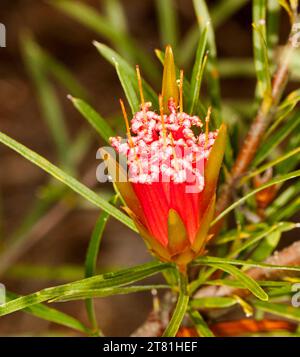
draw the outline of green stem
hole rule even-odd
[[[188,287],[188,277],[185,269],[181,269],[181,267],[178,267],[179,287],[179,295],[175,309],[171,319],[162,337],[175,337],[180,327],[182,321],[187,310],[189,300]]]

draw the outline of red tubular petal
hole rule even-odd
[[[170,207],[176,210],[180,216],[186,227],[188,234],[188,238],[192,244],[194,240],[199,227],[199,193],[193,193],[187,192],[187,183],[173,183],[173,181],[170,185],[170,197],[171,199],[170,203]]]
[[[148,229],[151,233],[163,246],[167,246],[168,242],[168,229],[167,224],[168,220],[169,204],[165,192],[166,186],[159,182],[154,182],[156,183],[148,184],[134,183],[133,187],[142,207],[146,221],[146,225]]]
[[[187,183],[176,183],[172,182],[168,183],[156,182],[157,183],[147,184],[134,183],[133,186],[135,192],[141,204],[146,221],[145,223],[148,229],[151,233],[163,246],[167,246],[168,242],[168,226],[167,228],[168,213],[170,209],[176,210],[183,222],[187,231],[189,240],[192,245],[199,228],[199,196],[202,193],[193,193],[187,192]]]

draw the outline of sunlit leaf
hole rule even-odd
[[[191,102],[189,110],[190,114],[193,114],[194,112],[195,107],[198,100],[200,91],[202,78],[206,61],[204,59],[205,52],[207,40],[207,26],[203,31],[199,40],[199,43],[196,55],[196,59],[194,65],[192,73],[191,84]]]
[[[235,298],[229,297],[219,297],[215,296],[217,297],[202,297],[193,299],[190,303],[190,306],[195,309],[206,309],[223,308],[227,308],[237,304],[237,302]]]
[[[235,277],[238,280],[250,291],[251,291],[253,295],[264,301],[268,301],[268,296],[266,292],[262,289],[256,281],[250,277],[240,270],[233,266],[228,264],[212,263],[211,264],[207,264],[215,268],[220,269]]]
[[[76,98],[69,96],[70,99],[76,108],[84,117],[98,133],[106,142],[109,142],[109,138],[115,136],[116,134],[111,128],[108,124],[105,119],[101,117],[99,113],[98,113],[87,103],[83,100],[78,98]]]
[[[134,87],[136,92],[138,92],[138,83],[135,70],[131,67],[129,63],[124,59],[116,52],[107,46],[94,40],[94,45],[102,56],[110,63],[115,66],[116,61],[121,69],[127,74],[128,78],[131,82],[133,87]],[[143,80],[143,89],[146,100],[152,102],[154,107],[158,108],[158,96],[145,80]]]
[[[171,264],[155,262],[145,264],[111,273],[104,274],[66,284],[44,289],[32,294],[20,297],[6,303],[0,306],[0,316],[6,315],[16,311],[22,310],[31,306],[63,296],[74,290],[79,291],[79,290],[96,289],[104,289],[116,287],[119,287],[138,281],[162,271],[172,266]]]

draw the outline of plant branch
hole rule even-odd
[[[293,49],[291,42],[289,40],[283,51],[282,59],[276,72],[273,79],[272,91],[271,95],[265,95],[263,99],[260,107],[241,148],[234,164],[229,178],[227,182],[223,187],[217,203],[216,214],[217,215],[227,208],[231,201],[233,191],[243,174],[245,174],[254,157],[261,142],[266,129],[273,118],[278,104],[279,103],[287,83],[291,53]]]

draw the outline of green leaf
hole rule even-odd
[[[274,132],[267,140],[263,140],[262,144],[257,153],[253,161],[251,167],[255,167],[263,161],[269,154],[273,152],[276,147],[286,139],[288,135],[292,133],[297,131],[300,125],[300,116],[297,111],[282,127]]]
[[[251,255],[251,259],[252,259],[256,261],[263,261],[267,259],[273,252],[276,248],[280,240],[281,236],[281,232],[277,231],[274,231],[274,232],[268,235],[259,245],[254,251]]]
[[[52,164],[47,160],[28,148],[6,135],[0,132],[0,142],[9,147],[51,175],[68,186],[83,197],[115,218],[133,230],[137,232],[137,230],[134,224],[131,219],[119,210],[110,204],[105,200],[99,196],[94,192],[71,176],[66,173],[62,170]]]
[[[126,41],[122,33],[117,30],[114,26],[111,26],[110,22],[103,16],[99,13],[95,9],[88,5],[83,3],[66,0],[60,0],[56,1],[51,1],[51,4],[55,6],[58,9],[62,11],[69,16],[78,21],[85,26],[93,30],[108,39],[114,43],[116,43],[121,40]]]
[[[213,26],[215,31],[223,24],[242,7],[250,0],[219,0],[211,9],[211,18]],[[182,66],[186,65],[189,63],[193,56],[199,40],[199,29],[197,25],[193,25],[188,31],[184,38],[181,40],[181,44],[178,53],[178,57],[179,61]]]
[[[268,227],[260,232],[255,233],[251,238],[247,240],[237,248],[230,252],[227,258],[205,257],[198,258],[192,263],[196,264],[201,261],[205,262],[205,259],[212,259],[213,262],[237,265],[242,265],[238,263],[242,262],[237,260],[232,259],[241,252],[246,249],[250,247],[258,242],[267,235],[277,230],[282,232],[283,231],[293,229],[297,227],[297,224],[293,223],[285,222],[278,222],[274,226]],[[190,285],[190,290],[193,292],[207,280],[216,270],[216,268],[212,268],[202,274],[198,279],[193,281]],[[259,267],[256,262],[248,261],[244,265],[254,267]],[[282,267],[276,266],[270,266],[262,264],[261,263],[261,267],[277,269],[281,269]],[[283,267],[288,270],[294,270],[294,267]]]
[[[300,196],[296,196],[296,198],[290,202],[289,203],[288,205],[282,207],[269,217],[270,219],[274,221],[291,217],[298,213],[300,208]]]
[[[135,91],[135,89],[132,82],[130,77],[127,74],[120,66],[118,62],[115,62],[115,65],[116,69],[120,82],[122,86],[128,102],[131,108],[132,115],[139,111],[139,100]]]
[[[89,244],[86,257],[85,266],[85,276],[86,278],[94,275],[96,270],[97,254],[98,256],[99,249],[104,231],[106,227],[109,217],[110,216],[106,212],[102,212],[99,217],[95,225]],[[115,204],[117,200],[117,196],[114,196],[111,201],[114,205]]]
[[[105,10],[110,23],[114,26],[116,26],[120,32],[127,33],[128,31],[128,25],[125,12],[121,2],[118,0],[105,0]]]
[[[267,224],[259,223],[261,224],[252,224],[246,225],[243,227],[230,230],[221,234],[217,237],[216,237],[214,241],[214,245],[218,245],[225,244],[229,242],[231,242],[237,239],[241,241],[241,240],[245,240],[250,238],[255,234],[259,233],[263,233],[266,229],[267,231],[269,227]]]
[[[179,273],[179,295],[176,306],[171,319],[166,329],[163,334],[163,337],[175,337],[180,327],[182,321],[187,310],[189,301],[189,296],[187,291],[187,287],[188,283],[187,280],[187,276],[183,273]]]
[[[75,107],[84,117],[91,125],[97,132],[107,143],[109,142],[109,138],[115,136],[116,134],[107,123],[106,120],[87,103],[84,100],[70,96],[69,97]]]
[[[25,308],[23,311],[29,314],[42,319],[46,321],[52,322],[60,325],[65,326],[85,334],[90,334],[90,330],[86,326],[76,319],[64,313],[52,308],[50,308],[42,304],[37,304],[37,305]],[[6,292],[6,296],[8,301],[12,301],[20,297],[18,295],[11,292]]]
[[[216,279],[214,280],[209,280],[205,282],[205,285],[220,286],[228,286],[241,289],[245,289],[244,285],[238,281],[230,279]],[[275,281],[258,281],[258,284],[263,287],[270,288],[274,288],[290,286],[291,285],[289,282]]]
[[[297,155],[300,151],[300,147],[286,153],[271,161],[270,161],[251,172],[242,178],[240,182],[240,185],[242,185],[248,180],[264,172],[268,169],[273,167],[279,164],[295,155]]]
[[[208,53],[206,69],[211,105],[213,109],[212,114],[213,121],[212,123],[212,127],[219,128],[223,121],[222,109],[221,100],[221,94],[220,77],[217,60],[217,50],[215,42],[215,38],[213,26],[208,9],[207,5],[205,0],[193,0],[194,7],[196,14],[199,27],[200,31],[203,32],[207,26],[207,41]],[[231,143],[228,139],[226,143],[225,159],[225,163],[227,166],[231,166],[233,161]]]
[[[200,297],[202,298],[197,298],[193,299],[190,303],[190,307],[194,309],[202,309],[227,308],[237,304],[237,302],[235,298],[229,297]]]
[[[282,102],[277,109],[277,111],[274,123],[272,125],[268,130],[265,135],[265,138],[269,137],[282,122],[293,110],[299,102],[300,100],[300,89],[299,89],[290,93]]]
[[[166,0],[162,1],[160,0],[156,0],[155,2],[157,10],[157,14],[159,22],[160,36],[163,47],[167,45],[171,45],[176,53],[176,47],[178,40],[178,23],[177,14],[174,2],[174,0]]]
[[[238,280],[254,295],[261,300],[266,301],[268,300],[268,296],[266,292],[262,289],[256,281],[244,273],[240,270],[233,266],[228,264],[224,264],[215,263],[211,264],[207,264],[215,268],[217,268],[224,271],[233,276]]]
[[[200,337],[214,337],[214,335],[212,331],[209,328],[199,312],[197,311],[191,311],[193,310],[189,311],[189,315],[195,327],[197,332]]]
[[[219,77],[219,73],[217,63],[217,52],[216,48],[214,32],[212,24],[206,3],[204,0],[193,0],[194,7],[197,17],[199,28],[202,33],[206,27],[208,32],[207,36],[207,42],[209,53],[207,64],[208,79],[210,95],[212,103],[212,107],[214,108],[213,118],[215,119],[215,126],[218,127],[222,124],[221,109],[221,99]]]
[[[279,38],[279,30],[280,6],[278,2],[278,0],[268,0],[267,3],[267,39],[268,53],[269,63],[272,64],[275,58],[275,51],[278,44]],[[272,67],[275,67],[274,64]]]
[[[39,104],[43,114],[43,119],[44,119],[55,144],[58,157],[61,164],[67,170],[71,172],[75,170],[70,159],[68,156],[68,148],[70,145],[69,137],[65,123],[63,112],[54,89],[50,82],[48,80],[45,71],[44,65],[39,46],[35,43],[29,35],[22,35],[21,47],[25,64],[35,86],[37,92]]]
[[[128,37],[128,25],[125,12],[122,3],[118,0],[104,0],[104,8],[108,22],[113,26],[118,33],[124,34]],[[135,56],[130,49],[126,41],[119,41],[114,43],[116,49],[126,57],[130,62],[134,62]]]
[[[151,262],[149,263],[131,268],[121,270],[116,272],[103,274],[66,284],[48,288],[39,291],[16,299],[0,306],[0,316],[6,315],[16,311],[22,310],[33,305],[60,297],[62,297],[72,291],[86,290],[89,289],[104,289],[123,286],[146,278],[173,266],[167,263]]]
[[[266,0],[254,0],[252,9],[253,21],[253,37],[254,59],[257,77],[257,90],[259,98],[262,98],[266,96],[271,95],[271,80],[269,67],[268,60],[268,53],[266,41]]]
[[[300,160],[300,154],[296,154],[296,155],[297,156],[290,160],[286,160],[282,162],[277,166],[276,170],[279,174],[283,174],[291,171],[298,167]],[[287,144],[284,148],[284,151],[288,152],[295,149],[300,147],[300,137],[297,135],[291,135],[288,141],[287,140]],[[295,129],[298,130],[298,129],[299,128]]]
[[[249,267],[265,269],[282,270],[300,272],[300,267],[296,266],[277,265],[273,265],[264,263],[260,263],[253,261],[249,260],[245,260],[245,261],[228,258],[222,258],[206,256],[205,257],[201,257],[196,259],[193,263],[193,264],[212,265],[216,263],[217,264],[228,264]]]
[[[252,247],[258,243],[267,236],[272,234],[277,231],[277,232],[281,232],[291,230],[297,227],[295,223],[283,222],[278,222],[273,225],[254,235],[245,241],[235,249],[229,254],[229,257],[234,257],[238,255],[241,252],[251,247]]]
[[[192,60],[199,41],[200,32],[197,24],[192,26],[191,27],[187,33],[180,42],[179,51],[178,49],[177,59],[180,66],[185,67],[189,65]]]
[[[292,285],[290,282],[289,284],[284,286],[273,288],[273,289],[269,291],[269,296],[271,299],[281,297],[285,297],[285,299],[288,295],[288,298],[291,294],[292,289]],[[300,280],[298,280],[297,283],[300,283]]]
[[[279,194],[273,202],[272,205],[267,208],[266,213],[268,217],[272,222],[277,221],[277,216],[282,213],[283,207],[289,207],[289,203],[292,199],[296,197],[297,198],[299,197],[300,189],[300,180],[293,185],[289,186],[289,187]]]
[[[105,289],[98,289],[78,290],[80,291],[75,290],[68,293],[61,297],[55,298],[49,302],[65,302],[69,301],[86,299],[97,298],[102,298],[111,296],[116,295],[122,295],[135,293],[147,291],[155,289],[167,289],[170,287],[167,285],[144,285],[142,286],[136,286],[124,287],[118,288],[120,287]]]
[[[195,106],[198,101],[201,86],[202,78],[206,61],[204,56],[205,54],[206,45],[207,41],[207,35],[208,27],[206,26],[203,31],[199,40],[199,43],[196,55],[196,59],[194,65],[192,73],[191,86],[191,92],[190,96],[191,98],[191,102],[189,110],[190,114],[194,113]]]
[[[260,301],[255,301],[257,302],[253,302],[254,307],[258,309],[271,314],[299,322],[300,322],[300,309],[298,308],[293,307],[289,305],[282,304],[276,303],[272,303],[268,302],[268,303]]]
[[[128,79],[131,81],[132,85],[136,92],[138,92],[138,83],[135,70],[131,67],[127,61],[122,58],[119,54],[107,46],[94,40],[94,45],[99,52],[108,62],[114,66],[116,62],[118,63],[123,72],[127,74]],[[146,81],[142,79],[143,89],[146,101],[152,102],[153,106],[158,108],[158,99],[157,95]]]
[[[236,201],[217,216],[211,224],[212,226],[220,220],[235,208],[242,204],[244,202],[249,198],[268,187],[281,183],[285,182],[291,179],[296,178],[300,176],[300,170],[298,170],[285,175],[280,175],[271,180],[267,183],[254,190],[251,191],[245,195],[240,199]]]
[[[96,269],[97,259],[102,238],[105,229],[109,218],[109,214],[105,212],[102,212],[99,217],[94,228],[89,244],[87,251],[85,263],[85,277],[87,278],[96,275]],[[97,321],[93,303],[94,302],[90,299],[86,301],[86,306],[89,319],[94,329],[98,329],[97,326]],[[111,200],[111,204],[115,205],[117,201],[117,194]]]

